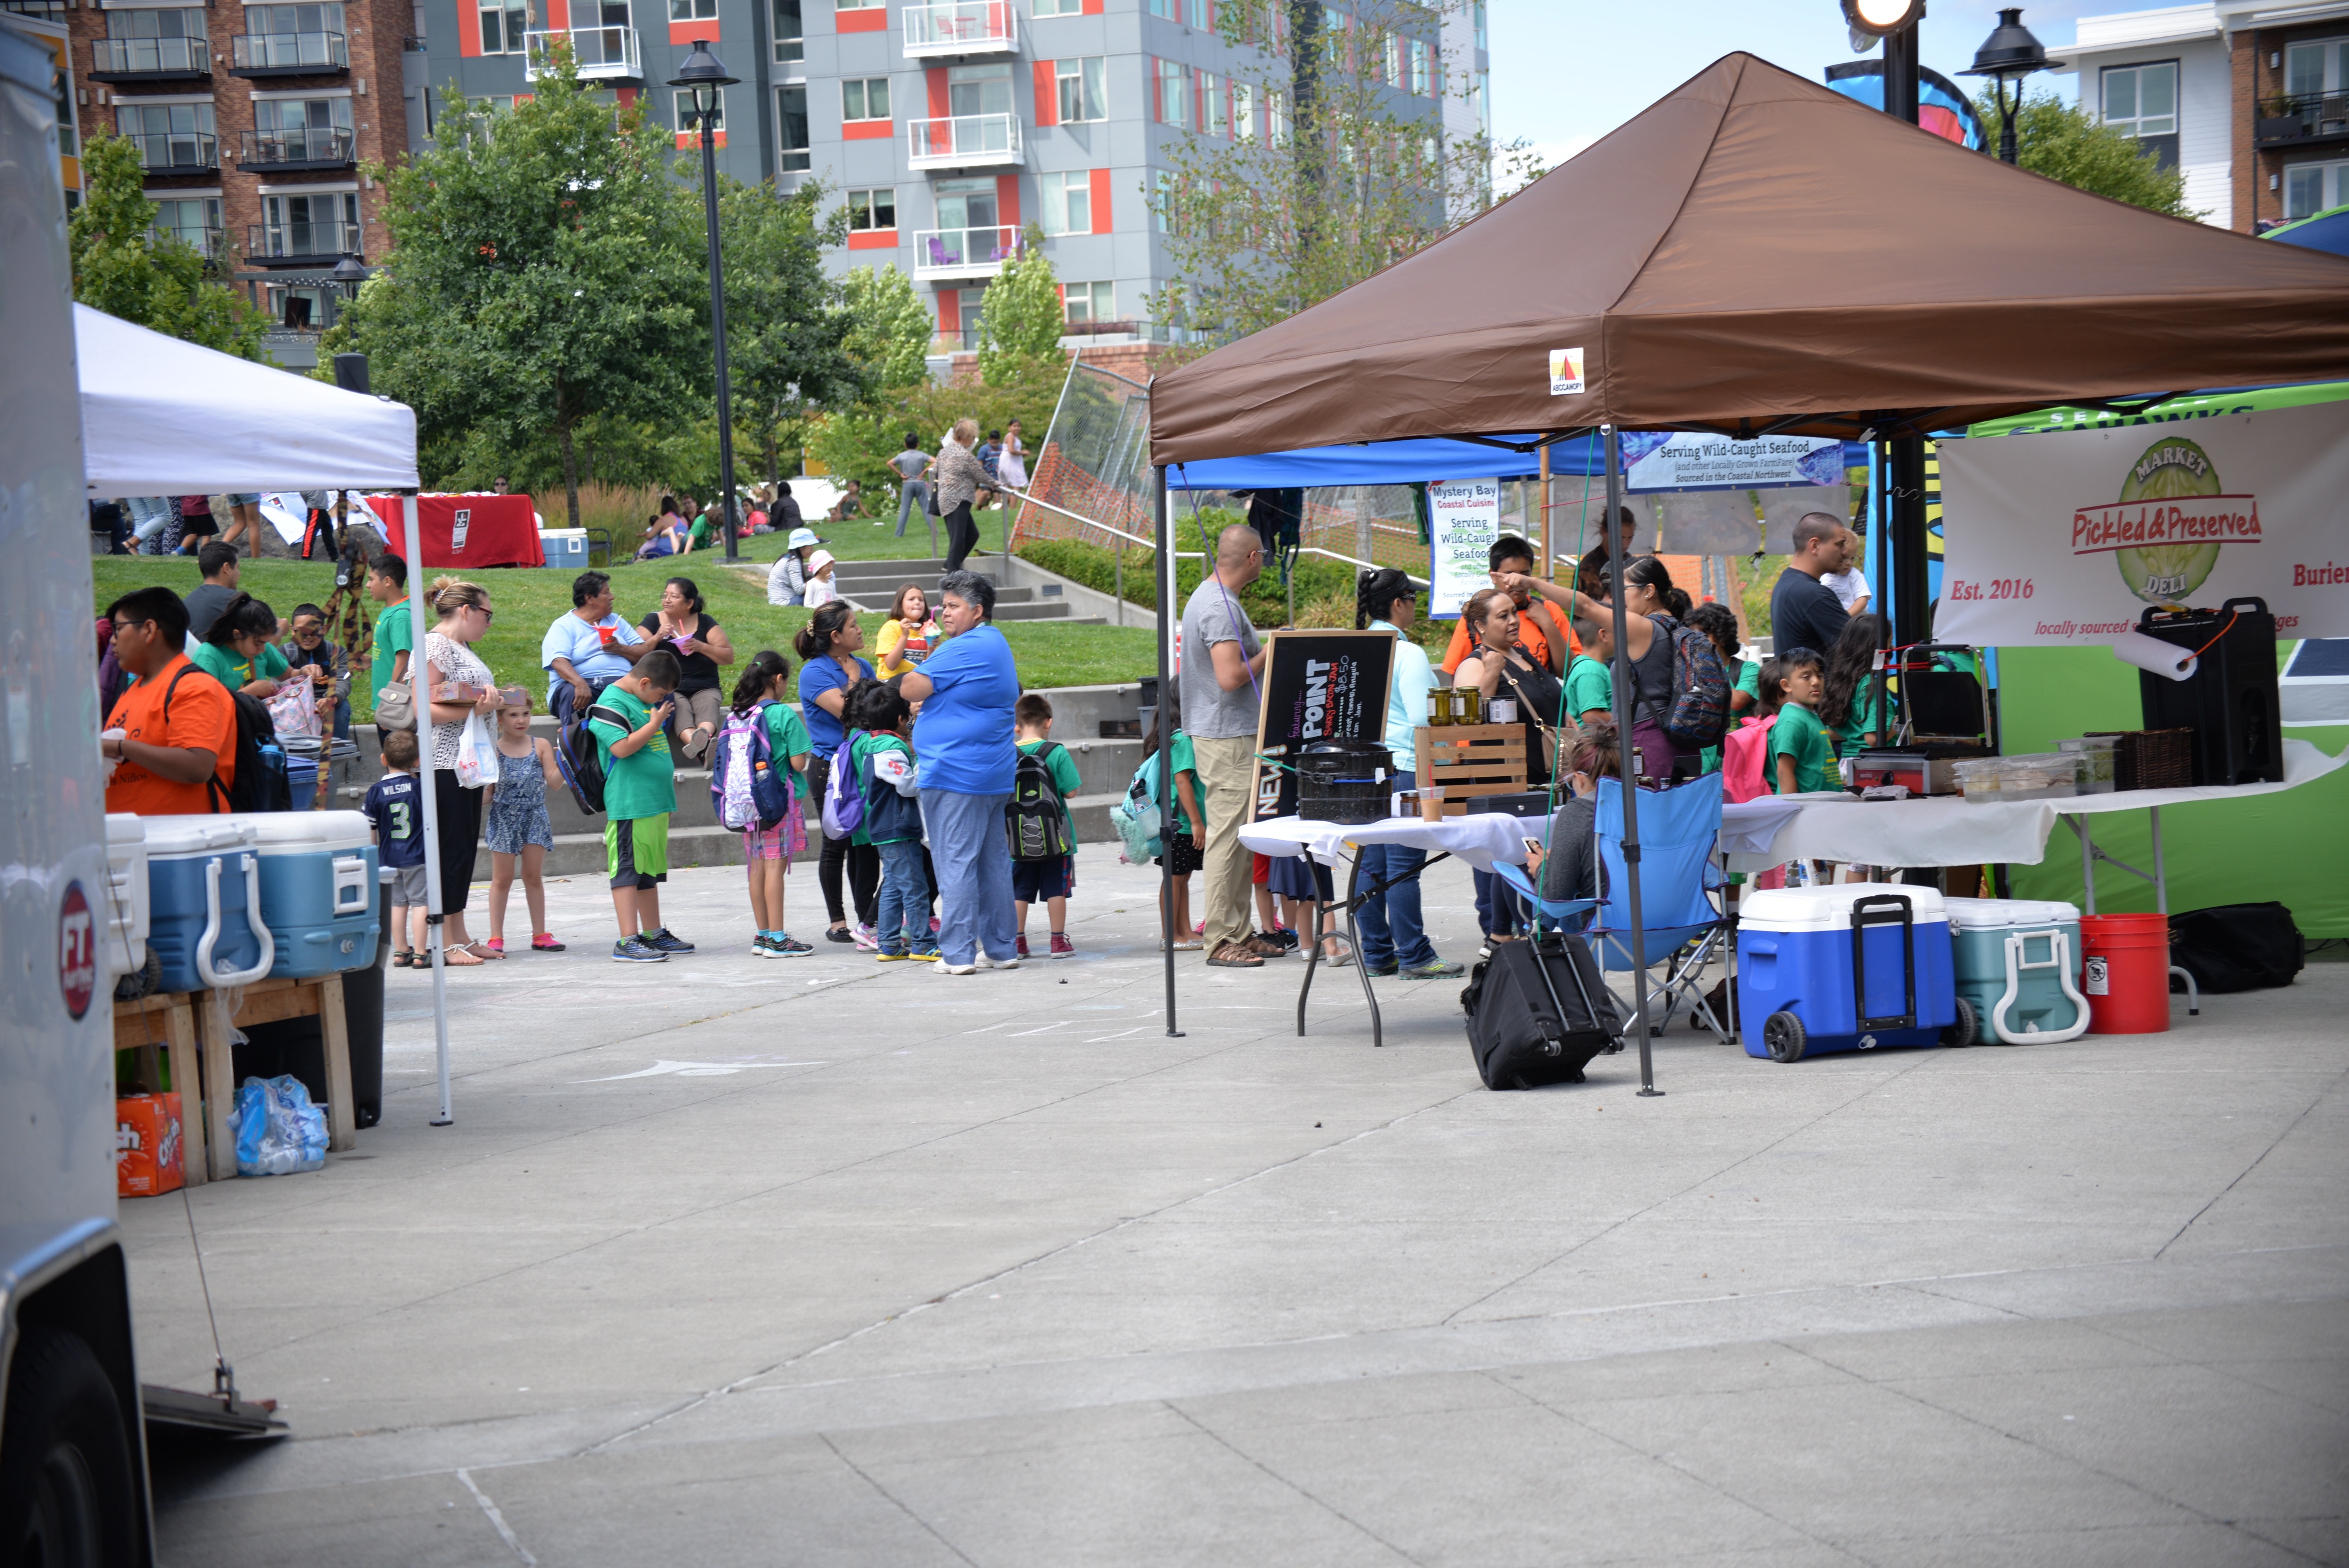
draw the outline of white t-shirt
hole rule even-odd
[[[814,608],[832,602],[843,596],[831,578],[810,579],[806,583],[804,601],[806,607]]]
[[[1858,600],[1869,594],[1870,591],[1864,573],[1856,567],[1840,572],[1822,574],[1819,581],[1835,593],[1844,610],[1848,614]]]

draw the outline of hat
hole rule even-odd
[[[835,563],[835,558],[829,551],[819,549],[807,560],[807,571],[810,576],[815,576],[823,569]]]
[[[787,548],[795,550],[804,547],[814,546],[820,543],[818,536],[810,528],[801,527],[792,531],[788,539]]]

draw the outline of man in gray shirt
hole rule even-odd
[[[1208,965],[1252,968],[1280,951],[1255,939],[1249,923],[1250,852],[1239,842],[1239,829],[1251,816],[1252,758],[1258,732],[1264,660],[1262,645],[1239,603],[1239,594],[1261,572],[1265,549],[1258,532],[1243,523],[1225,528],[1218,539],[1214,571],[1192,594],[1183,611],[1178,690],[1182,727],[1192,738],[1208,835],[1204,848],[1204,943]]]

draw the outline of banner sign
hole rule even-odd
[[[2282,639],[2349,635],[2349,404],[2331,403],[2159,425],[1945,441],[1940,449],[1946,523],[1942,587],[1934,635],[1982,646],[2110,645],[2150,605],[2213,605],[2251,595],[2267,602]]]
[[[1426,486],[1431,520],[1433,560],[1430,593],[1424,613],[1432,617],[1456,618],[1466,600],[1482,588],[1491,586],[1489,549],[1501,534],[1501,484],[1497,479],[1433,481]]]
[[[1715,434],[1626,431],[1621,438],[1626,489],[1633,492],[1719,489],[1754,489],[1839,485],[1845,481],[1844,444],[1838,439],[1781,436],[1738,440]]]
[[[1297,796],[1294,756],[1305,746],[1322,739],[1379,739],[1384,738],[1395,638],[1390,631],[1314,630],[1268,633],[1252,799],[1254,820],[1295,814]]]

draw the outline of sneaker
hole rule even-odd
[[[1054,959],[1073,957],[1076,951],[1071,941],[1064,933],[1053,933],[1050,937],[1050,956]]]
[[[1364,964],[1364,969],[1367,974],[1375,977],[1392,977],[1399,973],[1398,965],[1394,963],[1391,962],[1382,965]]]
[[[681,940],[664,926],[641,934],[638,940],[646,945],[667,954],[690,954],[696,951],[695,944]]]
[[[1021,959],[1027,959],[1032,956],[1027,938],[1023,932],[1015,938],[1015,954]]]
[[[1295,951],[1299,945],[1299,935],[1294,929],[1283,926],[1278,926],[1271,932],[1264,934],[1278,942],[1284,951]]]
[[[637,937],[615,941],[611,954],[615,961],[636,963],[654,963],[666,962],[668,954],[647,944]]]
[[[943,955],[935,949],[928,950],[913,952],[907,955],[916,961],[931,962],[940,962]]]
[[[486,940],[483,944],[490,950],[502,955],[506,952],[502,939],[492,937]]]
[[[841,944],[854,944],[856,940],[854,934],[845,927],[833,927],[826,930],[825,936],[826,941]]]
[[[538,933],[533,935],[531,944],[532,950],[537,952],[554,953],[565,951],[565,944],[555,939],[550,933]]]
[[[1420,980],[1444,979],[1459,976],[1466,971],[1459,963],[1439,960],[1428,964],[1403,968],[1400,972],[1403,977]],[[1390,969],[1387,973],[1396,972]]]
[[[976,957],[976,967],[982,969],[996,969],[1015,970],[1019,967],[1020,958],[1017,954],[1009,957],[999,959],[986,954],[981,948]]]
[[[909,960],[914,956],[908,952],[893,952],[882,948],[876,954],[876,962],[901,962]]]
[[[794,957],[807,954],[814,951],[811,944],[793,939],[787,934],[781,934],[771,939],[769,955],[778,957]]]
[[[944,962],[942,956],[935,972],[944,975],[967,975],[974,974],[978,966],[975,964],[964,964],[958,965]]]
[[[867,923],[858,923],[853,929],[850,938],[857,947],[870,951],[878,951],[880,945],[875,927]]]

